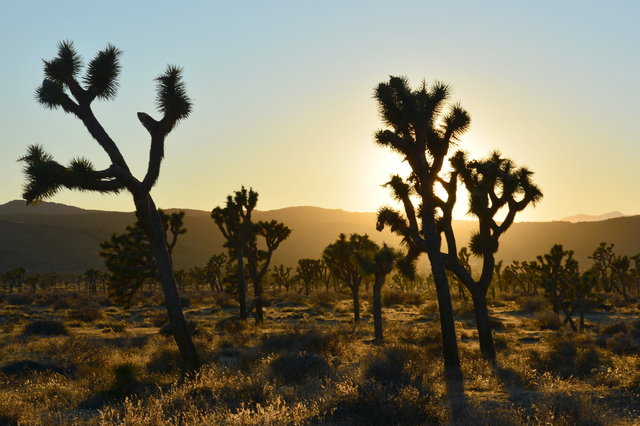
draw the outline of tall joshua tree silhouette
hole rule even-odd
[[[24,169],[27,180],[22,197],[29,203],[52,197],[62,188],[109,193],[117,193],[126,189],[133,197],[137,217],[149,237],[163,290],[172,331],[186,369],[193,370],[201,364],[186,326],[173,272],[173,268],[158,210],[150,194],[151,189],[157,181],[164,152],[165,139],[179,121],[189,116],[192,106],[182,79],[182,70],[175,66],[168,66],[165,72],[156,78],[157,86],[156,104],[163,118],[156,120],[142,111],[137,114],[139,120],[148,132],[151,140],[148,166],[144,179],[138,180],[131,172],[117,145],[94,115],[91,105],[94,100],[113,100],[117,94],[121,51],[110,44],[90,61],[81,79],[82,62],[72,42],[65,41],[59,44],[57,57],[44,63],[45,79],[36,92],[36,99],[44,106],[50,109],[60,109],[80,119],[90,134],[105,151],[111,164],[107,169],[96,170],[89,160],[80,157],[72,159],[68,167],[57,163],[41,146],[35,145],[28,147],[27,154],[19,160],[25,163]]]
[[[236,258],[237,272],[236,276],[239,301],[240,319],[246,319],[248,315],[246,301],[246,285],[244,261],[246,247],[251,237],[251,215],[257,203],[258,197],[258,193],[249,188],[248,192],[243,186],[240,191],[236,191],[233,195],[228,195],[225,207],[215,207],[211,213],[211,217],[217,225],[226,241],[224,247],[228,248],[230,252],[230,256]]]
[[[494,152],[486,159],[469,161],[463,152],[459,151],[450,159],[453,170],[449,181],[444,185],[450,202],[443,207],[443,217],[440,223],[446,238],[448,254],[444,254],[446,268],[451,270],[470,292],[472,296],[481,352],[486,359],[495,362],[496,357],[488,313],[486,295],[495,271],[495,257],[499,244],[499,239],[511,226],[517,213],[525,209],[530,203],[534,204],[542,198],[541,190],[531,181],[532,172],[523,167],[517,168],[511,160],[502,157],[500,153]],[[452,225],[452,210],[456,199],[457,183],[458,177],[469,193],[469,212],[478,218],[479,230],[471,235],[470,246],[471,254],[482,258],[482,268],[479,279],[475,280],[472,276],[468,263],[463,261],[464,257],[456,253],[457,247]],[[506,208],[506,216],[499,224],[496,215]]]
[[[457,103],[444,112],[449,95],[449,87],[437,81],[431,88],[425,82],[416,91],[410,88],[406,79],[392,76],[388,82],[380,83],[374,92],[378,102],[381,119],[388,128],[377,131],[374,138],[378,144],[390,148],[401,156],[410,165],[412,172],[407,180],[395,174],[387,184],[392,190],[394,197],[401,202],[404,208],[404,216],[400,211],[387,207],[379,209],[377,227],[379,231],[389,226],[391,231],[401,235],[408,249],[407,258],[414,259],[421,253],[426,253],[429,259],[437,293],[442,334],[443,354],[446,375],[450,382],[456,383],[462,380],[450,291],[441,248],[442,243],[439,225],[444,207],[453,200],[443,200],[436,193],[436,185],[444,181],[441,176],[443,164],[452,143],[468,129],[470,122],[469,114]],[[416,207],[413,199],[414,195],[418,203]]]

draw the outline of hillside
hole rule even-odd
[[[98,256],[99,244],[115,232],[121,232],[125,226],[134,222],[135,216],[131,213],[86,210],[54,203],[43,203],[37,207],[25,206],[23,202],[15,201],[0,206],[0,273],[12,267],[21,266],[36,272],[52,271],[78,273],[90,268],[102,268],[102,259]],[[617,253],[634,255],[640,251],[640,216],[630,216],[601,221],[575,223],[563,222],[515,223],[501,242],[498,258],[509,262],[514,259],[527,260],[548,250],[556,242],[576,251],[576,258],[583,264],[588,263],[588,257],[601,241],[613,242]],[[276,219],[286,224],[294,230],[291,236],[274,255],[274,262],[292,265],[301,257],[319,257],[323,248],[336,239],[339,233],[367,233],[376,241],[398,245],[399,239],[387,231],[380,233],[375,230],[375,213],[358,213],[314,207],[292,207],[275,210],[255,212],[255,220]],[[204,264],[212,254],[222,251],[222,237],[206,211],[186,210],[185,225],[188,232],[182,236],[175,250],[176,268],[184,268]],[[455,221],[460,246],[466,245],[470,234],[476,225],[471,221]]]

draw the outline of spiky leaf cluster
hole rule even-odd
[[[27,154],[18,160],[24,163],[23,170],[27,178],[23,191],[23,197],[28,203],[37,202],[50,198],[63,188],[78,190],[82,191],[89,190],[101,192],[118,192],[120,188],[113,185],[106,185],[97,175],[92,163],[84,158],[76,158],[71,160],[69,166],[65,167],[54,161],[52,156],[44,151],[43,147],[39,145],[30,145],[27,150]]]
[[[82,66],[82,62],[81,58],[76,51],[73,42],[69,41],[63,41],[58,44],[58,56],[50,61],[43,60],[45,76],[51,81],[61,85],[67,83],[78,74]]]
[[[157,94],[156,99],[158,110],[164,114],[164,121],[169,131],[173,128],[177,122],[189,116],[192,109],[192,103],[186,92],[186,87],[182,79],[182,68],[170,65],[164,73],[156,78],[157,86]]]
[[[423,165],[427,166],[425,155],[433,161],[429,166],[436,168],[435,173],[439,172],[439,164],[443,157],[447,153],[450,143],[458,139],[460,135],[468,129],[470,122],[469,114],[458,104],[454,104],[445,114],[445,103],[449,97],[449,87],[441,82],[435,82],[431,88],[424,82],[417,90],[410,89],[407,78],[391,76],[388,83],[380,83],[377,87],[374,95],[378,102],[380,115],[383,121],[390,129],[384,129],[376,132],[376,142],[383,146],[387,146],[402,155],[412,166],[420,164],[420,160],[425,160]]]
[[[105,49],[99,51],[89,64],[85,75],[83,81],[92,98],[98,98],[108,100],[115,98],[119,85],[117,79],[121,69],[119,58],[122,52],[113,45],[108,44]]]

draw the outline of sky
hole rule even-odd
[[[255,1],[233,2],[208,1],[170,2],[117,1],[113,2],[60,1],[4,1],[0,27],[2,87],[0,102],[0,203],[20,198],[24,179],[18,159],[30,144],[40,143],[64,165],[74,156],[85,156],[99,168],[108,167],[107,157],[77,119],[58,110],[49,111],[34,101],[34,91],[43,79],[42,60],[54,58],[59,40],[72,40],[86,62],[110,42],[123,51],[119,92],[115,101],[94,101],[94,112],[117,143],[135,174],[141,179],[146,168],[149,138],[135,116],[139,110],[157,117],[154,79],[169,63],[183,67],[187,89],[194,102],[193,113],[168,136],[160,178],[152,193],[158,206],[209,210],[224,203],[225,196],[245,185],[260,193],[259,210],[307,205],[356,211],[373,211],[391,202],[388,191],[380,186],[393,174],[406,172],[406,167],[393,152],[375,145],[372,134],[382,126],[373,97],[374,87],[392,75],[406,76],[413,85],[440,80],[452,85],[452,101],[461,103],[471,114],[471,127],[457,146],[478,159],[495,150],[536,172],[533,178],[545,194],[540,204],[519,214],[518,221],[553,220],[578,213],[599,214],[614,210],[640,215],[640,122],[638,118],[640,95],[640,1],[439,1]],[[133,211],[130,195],[101,195],[64,190],[49,200],[91,209]],[[462,201],[456,209],[457,218],[465,218],[466,206]]]

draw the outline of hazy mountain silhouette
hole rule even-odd
[[[612,219],[621,217],[625,217],[625,215],[618,211],[614,211],[599,215],[580,214],[572,216],[567,216],[559,220],[575,223],[580,222],[585,222],[598,221]]]
[[[0,205],[0,273],[19,265],[36,272],[67,272],[78,273],[90,268],[103,268],[102,259],[98,256],[99,244],[115,232],[121,233],[127,225],[135,221],[134,213],[85,210],[56,203],[41,203],[38,207],[25,206],[23,200]],[[616,253],[633,255],[640,252],[640,216],[629,216],[604,221],[575,223],[563,222],[533,222],[515,223],[502,239],[497,258],[509,262],[514,259],[529,260],[542,253],[547,252],[554,243],[560,243],[576,252],[576,258],[583,264],[601,241],[614,242]],[[274,264],[284,263],[290,265],[305,257],[318,258],[325,247],[336,239],[340,233],[368,233],[374,241],[399,245],[399,238],[388,232],[379,233],[375,229],[376,213],[358,213],[315,207],[291,207],[275,210],[254,212],[255,220],[275,219],[288,225],[294,231],[274,255]],[[212,254],[222,252],[223,239],[207,211],[184,209],[167,209],[187,211],[184,222],[188,232],[181,237],[174,251],[175,262],[178,269],[204,264]],[[460,248],[468,243],[469,236],[476,225],[474,221],[455,221],[454,225]]]

